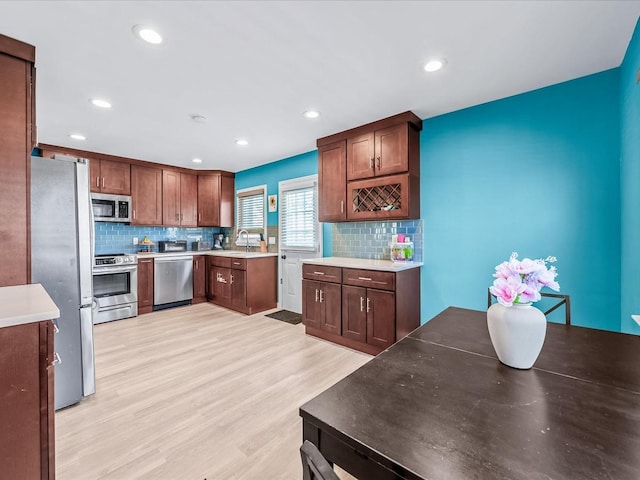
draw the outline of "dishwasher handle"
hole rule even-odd
[[[179,257],[161,258],[155,258],[155,263],[168,263],[183,262],[187,262],[191,263],[193,261],[192,260],[191,256],[187,256],[183,257]]]

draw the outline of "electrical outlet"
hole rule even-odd
[[[138,245],[139,241],[138,243],[138,237],[133,237],[133,245]]]
[[[274,245],[276,244],[276,240],[275,237],[268,237],[268,244],[270,245]]]

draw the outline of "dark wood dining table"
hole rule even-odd
[[[486,312],[450,307],[374,358],[356,371],[300,407],[303,424],[303,439],[312,441],[327,459],[362,480],[393,479],[633,479],[640,480],[640,337],[549,322],[543,349],[533,368],[529,370],[513,369],[499,362],[491,345],[486,323]]]

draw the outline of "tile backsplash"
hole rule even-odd
[[[423,232],[422,219],[416,220],[394,221],[381,221],[338,223],[332,225],[332,243],[333,247],[332,256],[390,260],[390,250],[391,236],[395,234],[403,234],[409,237],[414,244],[414,261],[423,261]]]
[[[137,236],[140,243],[145,235],[155,243],[152,250],[157,251],[157,245],[159,240],[187,240],[189,250],[193,241],[200,240],[213,242],[213,235],[219,233],[228,235],[231,243],[230,229],[210,227],[187,228],[177,227],[132,226],[128,224],[111,222],[95,222],[95,254],[122,253],[137,253],[141,246],[133,244],[133,238]]]

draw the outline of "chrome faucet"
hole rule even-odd
[[[249,234],[247,230],[245,229],[243,229],[238,232],[238,238],[243,233],[245,234],[246,242],[246,251],[248,254],[249,250]]]

